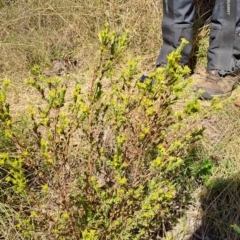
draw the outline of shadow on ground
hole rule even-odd
[[[195,232],[188,240],[240,240],[240,235],[234,230],[233,225],[240,226],[240,173],[231,178],[227,179],[218,179],[213,182],[210,187],[206,188],[201,195],[202,221],[201,225]]]

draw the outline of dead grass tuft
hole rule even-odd
[[[206,190],[201,193],[202,212],[201,216],[202,220],[201,226],[197,229],[195,233],[189,240],[205,239],[218,240],[218,239],[237,240],[240,238],[238,233],[231,227],[235,224],[239,225],[240,221],[240,182],[239,174],[236,175],[229,178],[224,178],[222,177],[215,180],[210,187],[205,189]]]
[[[81,1],[67,0],[53,1],[55,0],[41,1],[35,0],[31,1],[20,0],[16,1],[1,1],[0,10],[0,49],[1,53],[0,60],[0,77],[7,75],[12,76],[16,79],[20,79],[26,76],[30,68],[35,64],[37,64],[47,68],[52,65],[53,60],[60,59],[66,57],[74,57],[78,62],[79,71],[85,71],[93,68],[96,60],[96,53],[98,45],[97,35],[102,28],[107,21],[113,30],[123,32],[128,28],[131,33],[131,42],[126,53],[126,58],[139,55],[143,57],[142,66],[145,70],[150,69],[155,65],[155,61],[161,44],[161,32],[162,2],[150,0],[149,1],[133,0],[128,1],[122,0],[117,1],[111,0],[106,1],[90,0]],[[198,28],[203,26],[210,14],[209,5],[213,5],[211,0],[199,0],[195,2],[197,6],[196,15],[196,24]],[[205,39],[207,32],[201,30],[201,34]]]
[[[6,4],[0,8],[0,49],[1,53],[0,60],[1,64],[0,66],[1,74],[13,75],[20,78],[27,72],[32,65],[37,64],[45,67],[50,65],[54,59],[58,59],[64,56],[73,56],[78,60],[81,70],[93,67],[96,59],[96,54],[98,43],[97,37],[100,30],[103,29],[105,23],[108,22],[113,30],[122,32],[128,29],[131,31],[131,42],[128,54],[144,56],[145,63],[154,62],[156,57],[160,42],[160,35],[161,3],[152,0],[148,1],[118,1],[110,0],[105,2],[96,0],[86,1],[61,0],[57,1],[50,0],[45,2],[39,1],[28,1],[20,0]]]

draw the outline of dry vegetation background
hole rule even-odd
[[[103,27],[106,22],[110,23],[111,28],[122,33],[128,28],[131,32],[131,43],[129,46],[129,51],[125,54],[138,55],[142,55],[146,63],[151,63],[155,60],[158,49],[160,45],[160,35],[161,1],[93,1],[82,0],[84,1],[63,0],[55,1],[19,1],[6,1],[2,4],[1,13],[1,31],[0,35],[1,41],[1,65],[0,67],[1,73],[16,75],[24,74],[34,64],[39,64],[46,67],[50,66],[53,60],[65,57],[74,57],[78,62],[79,70],[83,71],[94,66],[98,44],[97,37],[99,32]]]
[[[127,59],[137,56],[142,56],[141,67],[143,72],[153,69],[158,52],[161,45],[161,31],[160,26],[162,15],[162,1],[148,0],[62,0],[55,1],[51,0],[42,1],[38,0],[0,0],[0,78],[9,77],[12,81],[12,89],[16,105],[14,111],[18,111],[17,105],[21,98],[28,98],[28,90],[22,88],[23,80],[27,77],[32,66],[39,65],[50,74],[58,74],[62,71],[72,73],[78,82],[85,76],[91,76],[95,64],[97,60],[98,42],[97,37],[99,32],[107,21],[112,29],[122,33],[129,28],[131,35],[130,43],[123,57],[119,63],[119,67],[124,66]],[[240,223],[240,186],[238,173],[240,168],[239,146],[240,142],[239,109],[235,108],[232,103],[239,93],[238,88],[230,98],[222,101],[223,109],[204,122],[207,129],[205,138],[200,145],[197,155],[192,157],[212,160],[214,164],[212,175],[213,181],[210,189],[206,189],[201,195],[197,195],[197,203],[189,216],[182,219],[174,234],[172,239],[186,239],[186,235],[190,237],[193,230],[199,229],[191,239],[225,239],[229,240],[240,239],[230,226],[236,223]],[[195,41],[192,63],[193,70],[198,73],[206,64],[206,52],[208,43],[209,21],[213,1],[209,0],[196,0]],[[190,222],[196,224],[189,231]]]
[[[106,1],[96,0],[89,0],[75,1],[71,0],[47,1],[40,1],[36,0],[28,1],[1,0],[0,5],[1,9],[0,14],[0,36],[1,42],[0,49],[1,53],[0,60],[0,75],[13,75],[16,79],[25,76],[30,67],[35,64],[43,65],[45,67],[50,67],[54,59],[74,57],[78,63],[78,69],[85,72],[93,67],[96,59],[96,52],[98,49],[98,44],[97,37],[99,32],[103,27],[106,22],[110,23],[111,28],[119,32],[123,32],[128,28],[131,33],[131,41],[125,57],[141,55],[142,59],[142,64],[145,69],[153,68],[161,43],[161,33],[162,1],[147,0],[143,1],[138,0],[132,1],[119,0],[119,1],[110,0]],[[210,11],[208,5],[212,5],[212,1],[208,0],[204,1],[197,1],[196,25],[202,27],[204,22],[208,19]],[[205,37],[207,30],[203,32],[201,37]]]

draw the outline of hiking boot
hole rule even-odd
[[[230,96],[237,83],[239,82],[240,78],[238,74],[234,73],[229,73],[223,76],[219,75],[218,71],[214,70],[210,70],[207,74],[205,79],[196,86],[196,91],[201,90],[205,91],[201,94],[200,98],[207,100],[211,99],[215,96],[219,97]]]
[[[146,75],[143,74],[140,78],[140,80],[139,78],[140,83],[144,83],[150,78],[148,77],[150,76]],[[155,70],[158,68],[164,68],[167,66],[164,64],[160,64],[162,65],[157,65]],[[150,86],[150,87],[154,87],[153,86],[155,82],[154,78],[152,81],[151,79]]]
[[[145,81],[150,77],[147,75],[142,75],[139,80],[141,83],[147,82]],[[166,66],[166,64],[160,64],[162,65],[157,65],[156,68],[165,68]],[[154,84],[153,80],[150,85],[152,86]]]

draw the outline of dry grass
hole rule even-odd
[[[8,205],[10,204],[5,204],[0,202],[0,223],[1,229],[0,227],[0,239],[16,239],[20,240],[25,239],[19,233],[17,228],[15,224],[15,217],[13,216],[16,216],[17,212],[15,212],[11,206]],[[1,238],[1,237],[5,237],[3,238]]]
[[[240,236],[233,229],[231,225],[235,224],[240,225],[240,210],[239,206],[240,200],[240,196],[239,192],[240,186],[239,176],[240,168],[240,155],[239,151],[240,141],[240,130],[239,119],[240,109],[234,106],[233,102],[240,93],[240,89],[237,89],[230,98],[222,100],[223,109],[219,112],[210,118],[205,120],[206,132],[206,136],[202,143],[203,148],[207,153],[208,156],[214,161],[215,165],[210,185],[200,194],[201,209],[200,214],[197,216],[202,218],[202,222],[196,233],[199,238],[194,237],[190,239],[209,239],[213,240],[218,239],[235,240],[240,239]]]
[[[22,0],[11,2],[0,10],[0,49],[1,53],[0,60],[1,63],[0,68],[1,76],[6,75],[12,75],[17,78],[23,77],[32,65],[37,64],[47,67],[52,63],[53,59],[61,58],[65,56],[77,58],[79,69],[84,71],[94,66],[98,44],[97,37],[100,30],[103,29],[105,23],[109,22],[112,29],[122,32],[128,29],[131,31],[131,42],[127,54],[144,56],[144,63],[152,64],[155,60],[160,44],[160,35],[161,3],[152,0],[148,1],[117,1],[112,0],[106,1],[99,1],[95,0],[87,1],[60,0],[56,2],[52,0],[42,2],[37,0],[28,2]]]
[[[202,123],[206,128],[204,137],[201,141],[195,157],[197,162],[200,159],[211,159],[214,165],[208,185],[202,188],[198,188],[193,196],[193,202],[182,218],[179,219],[179,223],[175,226],[173,231],[168,233],[167,239],[182,240],[238,240],[240,237],[231,226],[235,224],[240,225],[240,196],[239,192],[240,188],[240,181],[239,177],[240,167],[240,155],[239,151],[240,141],[240,130],[239,119],[240,109],[234,105],[234,100],[240,96],[240,88],[236,88],[231,97],[220,100],[222,107],[221,111],[212,112],[208,117],[204,119]],[[203,108],[211,110],[211,104],[206,101],[201,102]]]
[[[240,183],[239,174],[233,176],[228,178],[221,177],[215,180],[212,184],[212,186],[203,191],[201,195],[201,200],[202,214],[201,212],[202,221],[201,226],[196,231],[193,237],[188,240],[203,239],[209,239],[213,240],[218,239],[237,240],[240,238],[238,232],[237,234],[231,226],[237,223],[239,226],[240,214],[240,204]]]
[[[110,23],[111,28],[122,33],[128,28],[131,33],[131,41],[127,51],[125,52],[126,58],[137,56],[142,56],[142,68],[146,70],[150,69],[155,65],[155,61],[161,44],[161,31],[162,5],[161,1],[155,1],[151,0],[145,1],[138,0],[124,1],[125,0],[118,1],[110,0],[106,1],[90,0],[79,1],[67,0],[52,1],[54,0],[42,1],[35,0],[31,1],[19,0],[17,1],[7,1],[0,9],[0,49],[1,53],[0,60],[0,77],[6,75],[14,77],[14,79],[20,79],[26,76],[29,70],[34,64],[38,64],[45,68],[51,67],[54,59],[60,59],[66,57],[73,57],[77,60],[79,71],[86,71],[94,66],[96,59],[96,53],[98,46],[97,35],[106,22]],[[197,4],[195,25],[197,34],[196,43],[205,38],[208,31],[204,29],[203,25],[209,17],[210,14],[209,5],[213,5],[211,0],[199,0],[195,3]],[[197,51],[196,46],[193,50]]]

